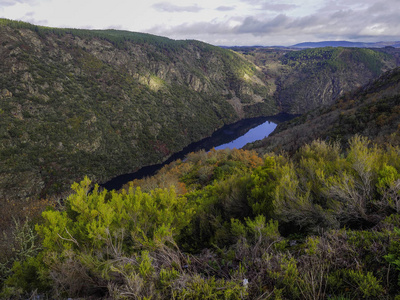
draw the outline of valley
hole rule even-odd
[[[258,77],[261,73],[256,67],[234,53],[194,41],[176,42],[163,38],[131,34],[132,42],[121,42],[123,46],[118,46],[119,36],[113,45],[114,34],[79,31],[77,36],[61,30],[60,36],[46,29],[40,35],[26,24],[21,24],[22,28],[0,26],[3,41],[2,54],[2,97],[1,169],[0,197],[25,199],[33,197],[60,194],[67,190],[72,183],[87,174],[97,181],[102,181],[113,176],[133,171],[145,165],[161,162],[190,143],[204,138],[222,126],[246,117],[276,114],[278,110],[269,93],[269,86]]]
[[[154,35],[117,30],[92,30],[51,28],[0,18],[0,211],[0,299],[324,299],[337,300],[360,299],[398,299],[400,293],[400,49],[392,47],[377,48],[333,47],[299,49],[276,47],[218,47],[194,40],[177,41]],[[241,149],[231,148],[225,144],[257,126],[261,134]]]
[[[120,175],[104,183],[100,184],[100,186],[109,190],[118,190],[124,185],[134,180],[143,178],[148,176],[152,176],[163,167],[177,160],[183,160],[190,152],[205,151],[209,151],[214,148],[217,150],[222,150],[227,148],[234,149],[232,148],[240,149],[248,143],[257,141],[267,136],[275,129],[276,125],[275,123],[285,122],[296,117],[293,115],[283,114],[279,114],[273,117],[261,117],[241,120],[233,124],[227,125],[216,131],[209,137],[191,144],[180,151],[170,156],[167,160],[160,164],[146,166],[133,173]]]
[[[79,181],[86,175],[96,182],[103,182],[118,175],[132,172],[144,166],[162,162],[191,143],[211,135],[215,130],[244,118],[275,115],[280,112],[303,113],[311,109],[330,104],[346,92],[363,85],[383,72],[396,66],[398,53],[387,53],[382,50],[339,48],[329,48],[294,51],[278,49],[223,49],[195,41],[176,41],[150,35],[111,30],[99,31],[47,28],[14,21],[1,20],[0,32],[2,44],[0,55],[3,62],[0,69],[1,98],[0,198],[7,199],[59,198],[65,196],[74,181]]]

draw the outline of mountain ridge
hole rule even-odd
[[[369,48],[373,48],[392,47],[399,48],[400,46],[400,41],[374,42],[354,42],[348,41],[342,40],[344,41],[329,41],[311,42],[307,42],[299,43],[288,47],[293,48],[299,48],[303,49],[308,48],[331,47],[346,47]]]
[[[275,89],[275,99],[282,110],[288,113],[301,114],[318,107],[330,105],[345,93],[361,87],[378,76],[383,72],[400,65],[400,50],[395,48],[372,49],[337,47],[330,47],[295,50],[282,50],[267,48],[241,47],[243,48],[233,48],[262,69]]]

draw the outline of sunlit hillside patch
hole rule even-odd
[[[165,81],[155,75],[150,75],[148,76],[140,76],[139,78],[139,82],[149,87],[151,90],[156,92],[164,88],[165,84]]]

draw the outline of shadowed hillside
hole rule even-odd
[[[400,49],[391,48],[373,49],[346,48],[340,47],[336,48],[330,47],[311,49],[296,51],[285,49],[252,48],[240,47],[235,49],[262,69],[275,91],[275,99],[280,108],[287,113],[304,113],[312,109],[330,105],[346,93],[363,86],[384,72],[398,66],[400,62]]]
[[[312,111],[287,123],[279,125],[273,134],[264,140],[253,143],[246,148],[255,149],[261,153],[266,153],[272,151],[278,151],[282,150],[291,152],[296,151],[299,147],[316,139],[329,140],[336,140],[346,146],[349,139],[356,134],[362,135],[381,145],[389,144],[396,145],[400,145],[400,68],[397,68],[382,75],[379,79],[352,93],[347,94],[341,98],[332,106],[322,109]]]

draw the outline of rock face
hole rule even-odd
[[[304,113],[312,109],[332,104],[337,99],[342,96],[347,92],[363,86],[383,72],[396,66],[394,58],[379,52],[368,49],[334,48],[324,48],[320,49],[312,49],[291,53],[282,60],[283,64],[290,67],[293,70],[287,74],[283,75],[280,79],[281,84],[278,91],[278,99],[285,111],[293,113]]]
[[[193,41],[175,41],[155,36],[110,30],[105,31],[68,30],[37,27],[26,23],[0,20],[0,175],[0,199],[42,197],[61,194],[68,189],[71,183],[87,175],[95,181],[102,181],[117,175],[133,171],[145,165],[160,162],[192,142],[209,135],[219,127],[246,117],[276,114],[278,110],[270,93],[270,87],[263,74],[251,63],[232,51]]]
[[[274,49],[239,49],[239,51],[261,68],[266,75],[271,85],[275,90],[275,99],[282,110],[288,113],[301,114],[313,109],[330,105],[346,93],[360,88],[386,71],[395,68],[399,63],[399,57],[400,49],[368,49],[333,47],[322,48],[293,51]]]

